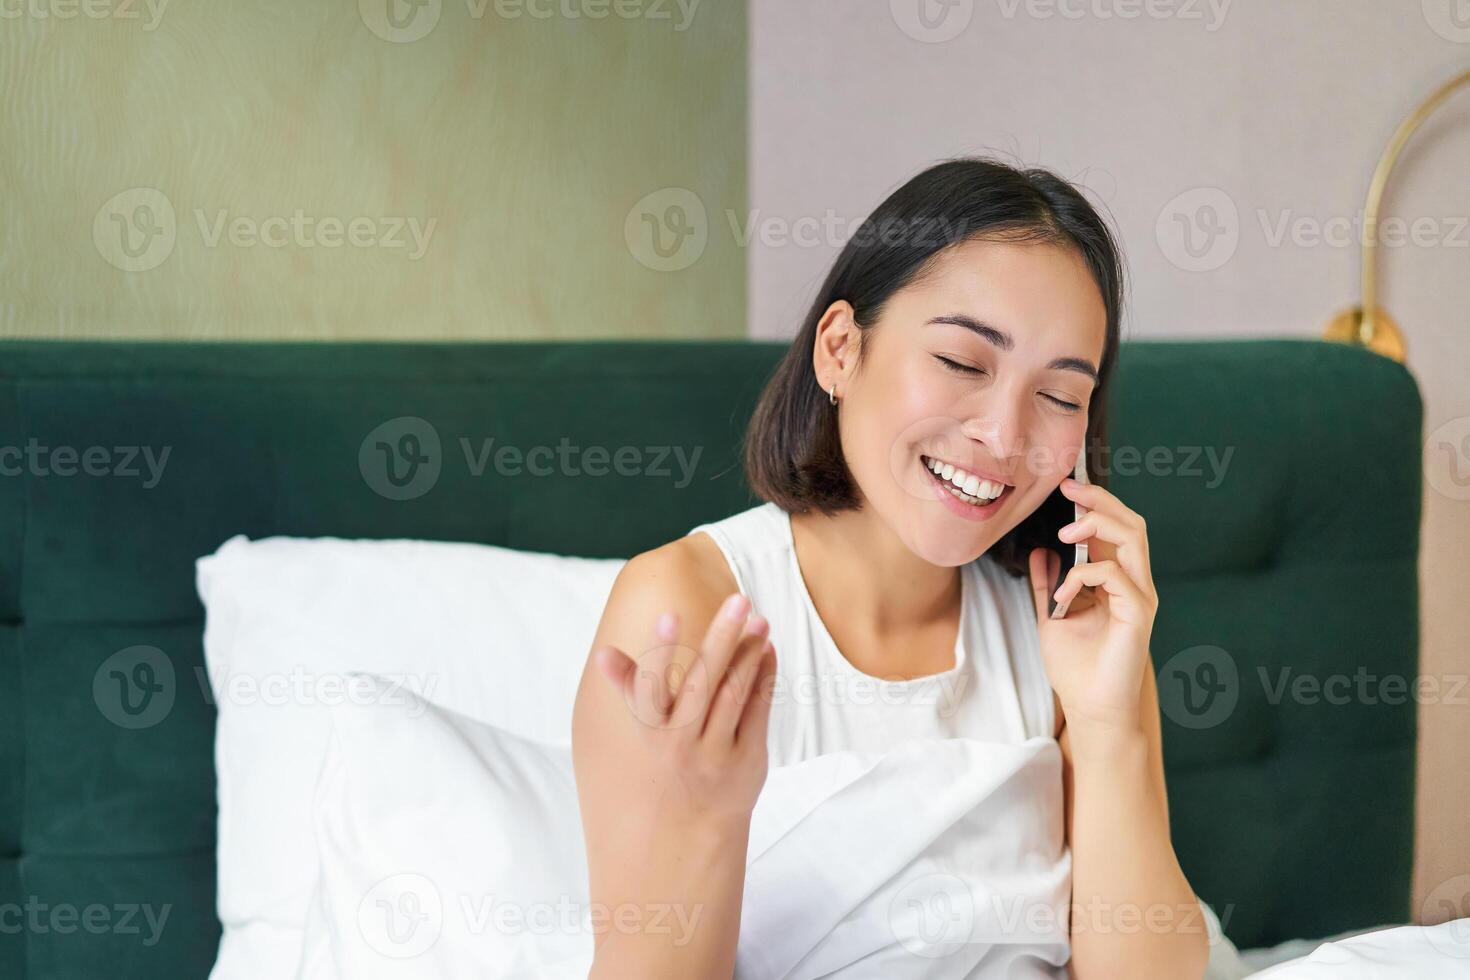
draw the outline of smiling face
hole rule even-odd
[[[1102,296],[1083,259],[1072,249],[1046,244],[972,240],[938,253],[928,273],[891,296],[878,322],[865,331],[862,365],[853,357],[858,330],[847,302],[834,303],[818,326],[814,362],[819,384],[838,387],[841,446],[864,507],[891,528],[915,554],[936,565],[955,566],[977,558],[1040,506],[1071,471],[1086,436],[1089,403],[1106,340],[1107,316]],[[963,497],[949,489],[959,479]]]

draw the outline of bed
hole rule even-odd
[[[738,454],[745,421],[784,345],[760,342],[210,344],[10,341],[0,345],[0,663],[0,905],[21,928],[0,928],[0,976],[34,979],[206,977],[217,948],[213,707],[199,678],[202,610],[194,586],[194,562],[235,534],[468,541],[590,557],[625,557],[756,502],[743,484]],[[1301,339],[1125,342],[1112,401],[1111,488],[1147,519],[1160,604],[1152,651],[1160,689],[1173,840],[1186,875],[1241,949],[1411,920],[1416,722],[1414,699],[1336,699],[1306,694],[1298,679],[1417,677],[1421,395],[1404,366],[1359,348]],[[473,465],[488,438],[500,444],[636,447],[645,476],[506,476]],[[99,693],[109,656],[141,644],[164,649],[179,668],[164,716],[144,726]],[[366,436],[407,419],[428,423],[414,449],[426,469],[385,486],[365,459]],[[699,449],[688,480],[666,451],[660,476],[653,457],[671,445]],[[146,915],[167,908],[167,923],[150,931]]]

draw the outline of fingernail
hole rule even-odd
[[[726,618],[732,621],[739,622],[744,619],[748,611],[748,599],[744,594],[736,593],[727,599],[724,605],[723,613]]]
[[[758,636],[766,632],[769,627],[769,622],[763,617],[758,614],[756,614],[747,621],[747,631],[754,636]]]
[[[1079,523],[1073,522],[1066,525],[1059,530],[1059,536],[1066,536],[1080,527]]]
[[[675,614],[672,612],[665,612],[660,617],[657,623],[657,635],[661,640],[668,641],[674,639],[676,630]]]

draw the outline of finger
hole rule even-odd
[[[673,711],[673,695],[684,682],[684,672],[673,661],[673,656],[678,649],[674,644],[656,646],[638,659],[638,673],[634,680],[639,701],[633,706],[639,717],[651,724],[663,724]]]
[[[1105,542],[1114,547],[1107,549],[1097,549],[1093,557],[1093,561],[1117,559],[1140,587],[1152,581],[1146,534],[1141,528],[1121,520],[1114,514],[1094,510],[1058,531],[1059,540],[1071,544],[1092,540]]]
[[[1149,605],[1147,598],[1136,584],[1115,561],[1107,560],[1073,567],[1068,573],[1056,594],[1058,603],[1072,600],[1084,586],[1102,587],[1109,596],[1111,612],[1123,621],[1140,624],[1148,613]]]
[[[683,682],[683,673],[673,665],[678,649],[676,644],[679,619],[677,612],[669,611],[661,615],[656,622],[654,630],[654,645],[638,660],[640,681],[647,682],[649,702],[657,713],[656,718],[667,718],[672,710],[675,694]]]
[[[1048,615],[1047,609],[1049,604],[1048,595],[1052,590],[1052,577],[1051,559],[1054,553],[1049,548],[1037,547],[1030,552],[1028,569],[1034,605],[1039,622],[1045,620]]]
[[[677,643],[680,618],[677,612],[670,610],[661,614],[655,622],[652,645],[637,658],[637,665],[627,702],[635,717],[647,725],[661,729],[678,728],[703,719],[702,707],[682,717],[675,715],[676,695],[684,683],[688,668],[687,664],[678,662],[681,648]]]
[[[637,662],[635,672],[629,686],[628,706],[637,719],[650,726],[660,728],[671,727],[671,714],[673,699],[669,692],[669,678],[671,671],[672,648],[656,648],[645,653]]]
[[[667,700],[658,699],[656,689],[665,687],[661,671],[657,672],[612,645],[594,651],[593,656],[600,672],[614,688],[637,720],[652,727],[666,727],[668,723]]]
[[[718,687],[736,651],[751,611],[750,599],[738,592],[728,596],[709,624],[696,662],[690,666],[690,672],[676,700],[683,700],[686,696],[699,699],[700,704],[707,704],[709,698]]]
[[[620,693],[625,693],[628,678],[636,668],[636,662],[624,654],[615,646],[605,646],[594,649],[592,656],[600,674],[606,678]]]
[[[1095,483],[1082,484],[1069,477],[1061,482],[1058,488],[1065,497],[1090,510],[1098,510],[1117,517],[1126,523],[1132,521],[1142,524],[1142,517],[1132,510],[1106,488]]]
[[[712,680],[712,672],[706,665],[709,658],[702,655],[697,655],[675,697],[673,710],[686,726],[692,724],[694,733],[697,737],[703,729],[715,695],[719,690],[725,676]],[[769,622],[759,615],[752,615],[742,625],[733,647],[733,651],[725,661],[724,676],[728,674],[744,643],[750,638],[764,639],[769,631]]]
[[[754,689],[754,684],[768,641],[763,634],[743,636],[738,654],[716,691],[706,718],[702,737],[714,740],[722,744],[733,741],[739,720]]]
[[[767,641],[754,686],[754,693],[747,703],[744,712],[738,724],[735,737],[738,746],[757,740],[761,744],[765,744],[773,702],[778,663],[774,647]]]

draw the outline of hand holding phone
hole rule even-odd
[[[1089,483],[1086,471],[1086,452],[1085,445],[1078,455],[1074,469],[1073,478],[1083,484]],[[1050,611],[1049,615],[1052,620],[1064,618],[1071,603],[1070,599],[1058,604],[1054,598],[1049,598]],[[1073,567],[1088,562],[1088,542],[1084,540],[1075,544],[1075,554]],[[1089,509],[1074,501],[1074,520],[1080,520],[1089,512]],[[1067,573],[1068,569],[1062,569],[1062,573],[1053,587],[1053,593]]]

